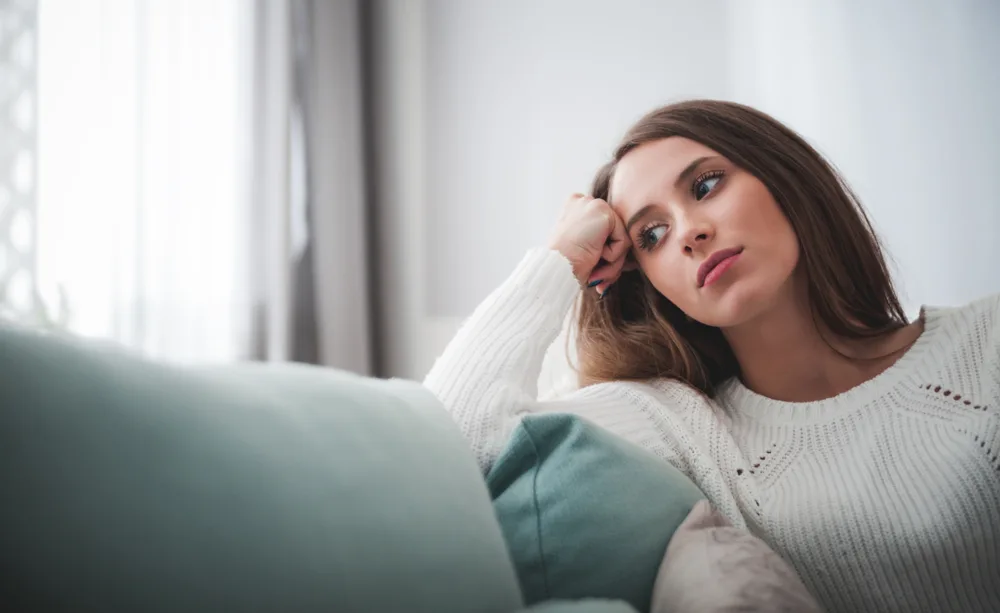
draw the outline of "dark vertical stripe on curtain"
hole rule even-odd
[[[362,0],[358,3],[359,11],[359,28],[362,88],[363,155],[365,174],[367,220],[366,229],[366,246],[369,307],[371,314],[369,321],[369,336],[372,348],[371,359],[373,375],[385,377],[387,368],[383,353],[385,349],[383,335],[381,278],[382,264],[379,243],[380,212],[377,204],[381,195],[378,186],[376,149],[375,59],[376,47],[379,41],[375,38],[374,3]]]
[[[320,362],[319,345],[319,333],[316,309],[314,243],[316,238],[312,212],[314,204],[311,187],[313,170],[310,142],[315,109],[312,108],[309,76],[313,74],[312,5],[311,0],[296,0],[290,3],[293,52],[293,90],[292,111],[293,133],[297,122],[299,139],[292,139],[292,145],[299,149],[291,155],[301,163],[300,174],[292,176],[292,180],[299,183],[301,202],[291,202],[290,215],[303,215],[306,235],[304,248],[297,254],[293,256],[291,282],[291,327],[289,357],[292,361],[316,364]]]

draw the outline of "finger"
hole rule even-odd
[[[627,253],[631,247],[631,242],[625,230],[625,226],[618,214],[608,205],[607,209],[610,216],[611,229],[608,238],[607,243],[602,252],[602,257],[609,262],[616,261],[623,258]]]
[[[611,285],[617,281],[620,276],[625,263],[624,258],[619,258],[618,260],[599,266],[592,272],[589,282],[591,286],[595,287],[599,294],[603,294]]]
[[[625,264],[625,258],[618,258],[620,259],[610,262],[602,260],[590,275],[590,282],[596,279],[600,279],[605,283],[610,284],[615,282],[619,277]]]

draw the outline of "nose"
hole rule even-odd
[[[690,217],[684,220],[680,243],[685,254],[690,255],[704,248],[714,237],[714,229],[708,221],[703,219]]]

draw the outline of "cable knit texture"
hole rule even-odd
[[[531,250],[507,281],[491,294],[467,321],[425,379],[426,384],[451,411],[471,445],[485,474],[522,414],[534,412],[574,412],[647,449],[683,470],[730,521],[757,534],[793,565],[828,612],[1000,612],[1000,299],[996,296],[959,308],[924,308],[925,330],[916,343],[898,362],[872,380],[831,399],[805,403],[778,402],[758,395],[733,380],[714,402],[673,381],[617,382],[590,386],[550,401],[538,402],[536,386],[542,361],[580,290],[567,261],[555,251]]]

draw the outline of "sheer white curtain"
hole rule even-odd
[[[371,286],[374,266],[368,251],[370,235],[364,166],[365,150],[361,6],[357,0],[256,0],[253,54],[254,78],[252,184],[252,223],[250,265],[257,273],[250,289],[254,299],[254,356],[267,359],[314,362],[364,374],[376,372],[376,350],[373,329]]]
[[[249,98],[248,19],[242,0],[88,0],[42,0],[39,7],[39,56],[38,273],[40,288],[50,303],[60,287],[68,300],[70,330],[81,334],[112,339],[151,356],[181,361],[224,361],[248,355],[250,300],[242,254],[251,210],[246,206],[249,140],[246,130]]]
[[[368,306],[360,22],[357,2],[299,0],[41,0],[39,17],[38,280],[48,305],[58,305],[60,294],[66,297],[71,332],[110,339],[155,358],[181,362],[212,362],[251,359],[311,361],[366,373],[372,369]]]
[[[37,6],[34,0],[5,0],[0,3],[0,317],[46,325],[50,323],[38,300],[35,283],[36,258],[35,231],[37,124],[35,113],[37,96],[36,76]]]

